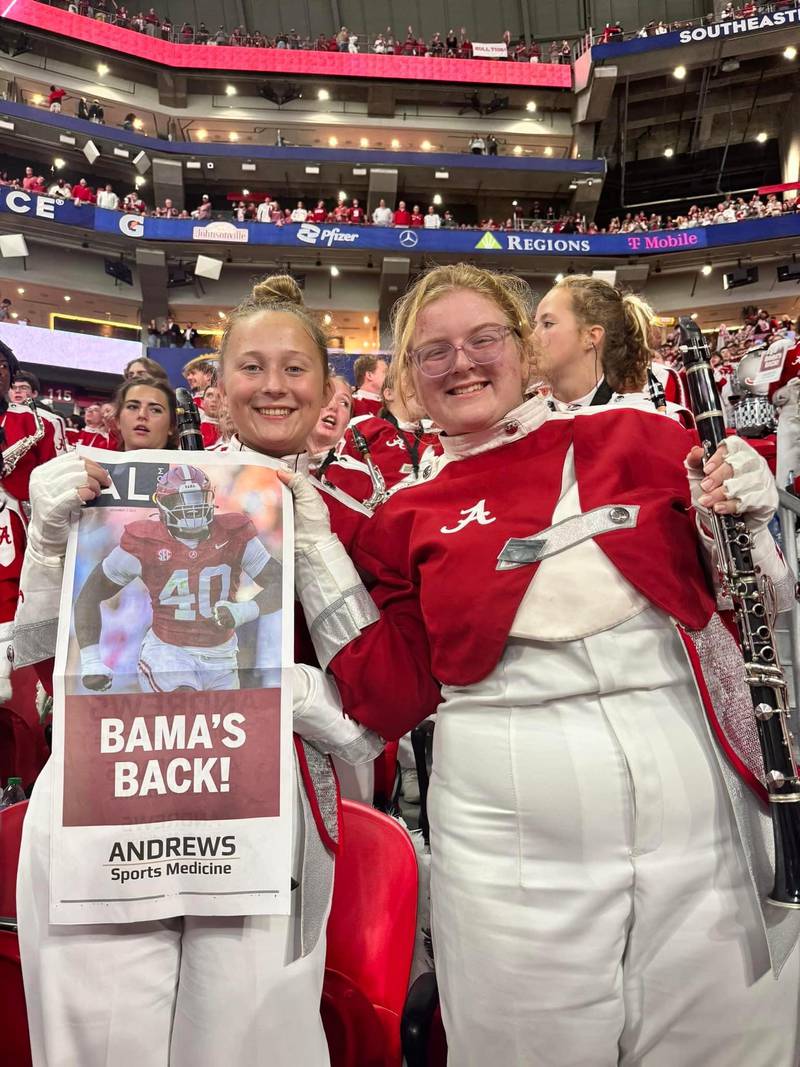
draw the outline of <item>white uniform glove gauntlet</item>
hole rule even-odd
[[[736,513],[744,518],[749,530],[754,533],[766,527],[774,515],[778,505],[778,494],[774,478],[765,460],[741,438],[733,436],[726,439],[726,461],[733,470],[733,475],[722,483],[728,499],[737,501]],[[693,506],[704,519],[708,518],[709,510],[698,502],[704,493],[701,483],[706,476],[702,469],[693,468],[686,464]]]
[[[84,505],[77,490],[88,485],[86,461],[76,453],[72,452],[63,455],[35,469],[30,478],[31,517],[28,532],[29,542],[40,556],[48,557],[52,560],[64,557],[72,516]]]
[[[379,755],[384,746],[383,740],[371,730],[349,718],[343,713],[340,696],[334,680],[319,669],[300,664],[292,667],[293,691],[293,730],[323,753],[333,755],[354,766],[371,761]]]

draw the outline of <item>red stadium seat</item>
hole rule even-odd
[[[0,811],[0,1032],[3,1052],[2,1061],[16,1067],[32,1067],[24,991],[16,926],[16,882],[22,827],[28,804],[24,802]]]
[[[331,1052],[332,1067],[400,1067],[402,1060],[400,1026],[406,999],[415,939],[418,879],[416,853],[407,832],[398,822],[372,808],[344,799],[342,844],[337,856],[332,907],[328,925],[326,968],[322,1013]]]

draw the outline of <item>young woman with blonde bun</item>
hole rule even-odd
[[[604,280],[585,275],[569,275],[554,286],[540,301],[535,314],[534,378],[541,378],[551,387],[552,405],[557,411],[574,411],[581,407],[607,404],[657,407],[686,425],[688,421],[678,374],[654,362],[651,342],[653,310],[642,298],[632,293],[624,293]],[[653,378],[658,384],[656,397],[651,386]]]
[[[294,793],[291,916],[216,918],[186,916],[162,921],[100,926],[50,926],[48,919],[51,772],[48,764],[37,782],[25,822],[18,881],[19,933],[34,1067],[216,1067],[223,1062],[249,1067],[328,1067],[329,1057],[319,1012],[325,955],[325,931],[339,831],[338,791],[329,756],[354,764],[371,761],[383,746],[375,734],[343,716],[335,683],[315,665],[297,664],[292,671],[294,723]],[[235,431],[229,449],[272,456],[287,470],[307,470],[306,442],[329,392],[325,338],[291,277],[275,277],[258,284],[229,318],[220,348],[220,384]],[[74,454],[40,468],[32,498],[31,535],[22,578],[27,597],[16,619],[15,648],[21,662],[42,662],[54,651],[41,636],[55,633],[55,625],[42,627],[57,614],[65,547],[72,514],[110,482],[103,468]],[[320,583],[317,595],[338,598],[339,609],[311,622],[315,638],[323,649],[335,633],[355,633],[355,625],[378,615],[335,536],[308,542],[300,532],[296,544],[300,579]]]
[[[461,1067],[511,1064],[562,1067],[710,1067],[795,1065],[798,1057],[798,914],[763,902],[772,883],[771,832],[750,698],[737,645],[721,621],[703,558],[712,554],[697,519],[709,510],[740,514],[752,533],[756,563],[774,581],[779,609],[791,601],[792,580],[766,529],[777,500],[767,467],[750,448],[718,452],[702,469],[682,427],[654,411],[621,405],[552,412],[542,398],[524,399],[539,330],[557,331],[541,309],[532,330],[528,291],[520,281],[469,265],[438,266],[418,279],[394,310],[395,356],[401,381],[442,429],[443,454],[427,477],[397,489],[360,533],[355,559],[370,576],[380,619],[341,639],[329,665],[348,713],[386,737],[400,737],[438,705],[428,812],[432,831],[432,935],[450,1062]],[[606,337],[628,337],[622,297],[614,319],[581,321],[564,291],[561,309],[571,349],[601,352]],[[327,535],[327,511],[308,482],[294,477],[297,523],[321,539]],[[590,391],[594,380],[576,371],[570,379],[577,396]]]

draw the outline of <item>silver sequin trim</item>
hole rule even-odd
[[[569,517],[538,533],[525,538],[511,538],[506,543],[498,556],[497,570],[506,570],[537,562],[557,554],[598,535],[618,530],[634,528],[638,522],[639,505],[615,504],[594,509],[589,512]]]
[[[379,619],[379,612],[374,602],[364,586],[360,584],[344,591],[336,601],[328,606],[314,620],[307,620],[314,647],[323,670],[339,651],[353,640],[358,637],[361,631]]]
[[[338,792],[335,777],[329,756],[323,754],[310,743],[302,739],[302,743],[307,762],[310,777],[313,784],[324,826],[333,840],[338,843],[339,834],[338,817]]]
[[[687,631],[697,650],[715,714],[730,744],[749,769],[764,784],[764,769],[750,689],[746,682],[745,667],[740,649],[716,612],[706,627],[698,631]]]
[[[21,668],[50,659],[55,655],[58,621],[54,619],[36,623],[15,626],[13,639],[15,668]]]

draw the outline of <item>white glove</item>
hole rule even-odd
[[[296,554],[309,550],[332,538],[328,509],[320,494],[304,474],[294,473],[288,484],[294,500],[295,544]]]
[[[213,609],[213,616],[215,624],[222,629],[237,629],[245,623],[258,618],[260,611],[254,597],[253,598],[242,602],[234,602],[223,600],[218,602]]]
[[[112,671],[101,659],[99,643],[80,649],[81,673],[81,681],[86,688],[99,692],[108,690],[112,683]]]
[[[374,760],[384,748],[384,741],[375,733],[344,714],[339,693],[334,680],[317,668],[299,664],[292,667],[293,705],[293,731],[312,744],[323,753],[335,755],[353,766]]]
[[[28,540],[38,554],[54,560],[64,556],[72,517],[84,504],[77,490],[89,485],[85,459],[71,451],[36,468],[30,476],[30,490],[31,517],[28,530]]]
[[[774,478],[765,460],[748,444],[740,437],[732,436],[725,439],[726,461],[732,468],[734,474],[722,483],[728,499],[736,502],[736,513],[744,518],[748,529],[754,533],[766,527],[774,515],[778,505],[778,493]],[[702,469],[693,468],[686,464],[693,506],[706,521],[709,515],[709,510],[698,502],[705,493],[701,485],[706,476]]]

